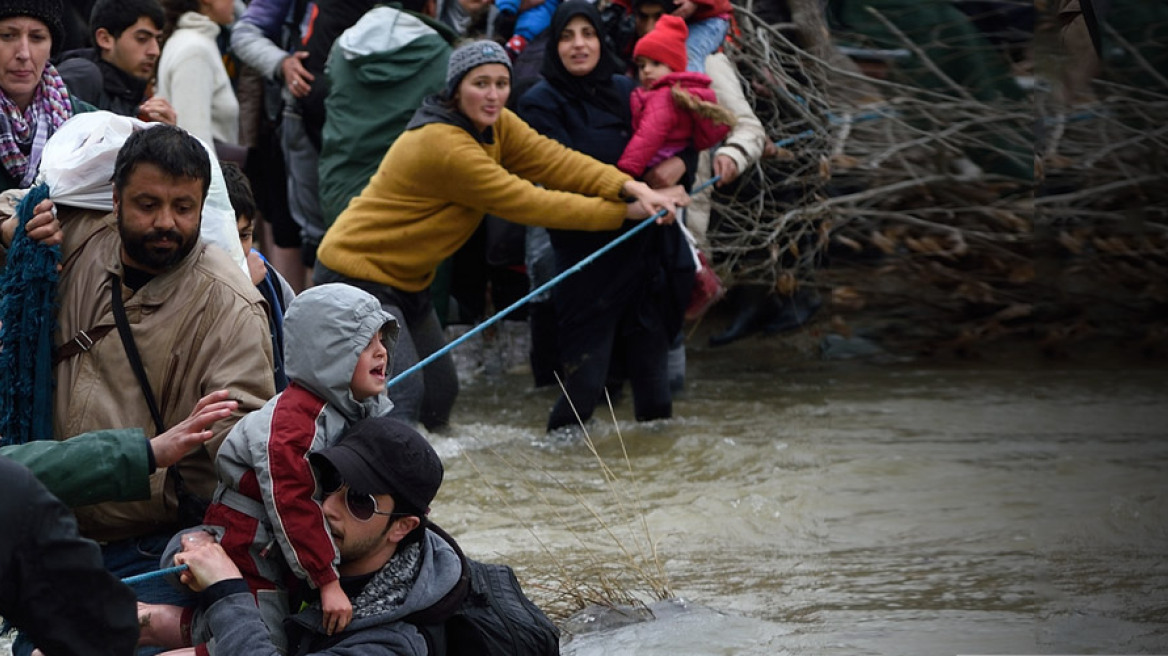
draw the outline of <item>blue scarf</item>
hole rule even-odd
[[[25,224],[34,215],[34,207],[49,196],[47,184],[31,188],[17,210],[19,224],[8,253],[7,265],[0,274],[0,411],[0,445],[21,444],[34,439],[51,439],[53,430],[52,413],[53,382],[52,343],[55,326],[56,295],[58,278],[57,266],[61,258],[60,246],[46,246],[29,238],[25,231]]]

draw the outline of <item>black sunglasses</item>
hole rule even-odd
[[[344,482],[336,471],[332,470],[326,473],[322,478],[322,488],[326,498],[344,489],[346,506],[350,514],[359,521],[367,522],[375,515],[382,515],[390,517],[408,515],[408,513],[380,511],[377,507],[377,502],[373,495],[356,492]]]

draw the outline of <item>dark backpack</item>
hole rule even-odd
[[[444,623],[418,626],[426,640],[430,656],[559,656],[559,631],[543,612],[525,595],[510,566],[480,562],[467,558],[470,577],[468,593],[457,610]]]

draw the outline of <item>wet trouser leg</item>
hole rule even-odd
[[[596,311],[579,321],[561,320],[558,326],[560,361],[563,373],[565,392],[557,401],[550,414],[547,427],[548,431],[564,426],[576,424],[578,412],[580,421],[586,421],[591,417],[606,381],[619,317],[615,312]]]

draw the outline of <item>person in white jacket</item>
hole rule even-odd
[[[237,144],[239,132],[239,107],[216,41],[223,26],[234,20],[234,0],[162,0],[168,19],[168,28],[174,28],[165,41],[159,61],[156,94],[168,100],[176,111],[178,125],[209,145]]]

